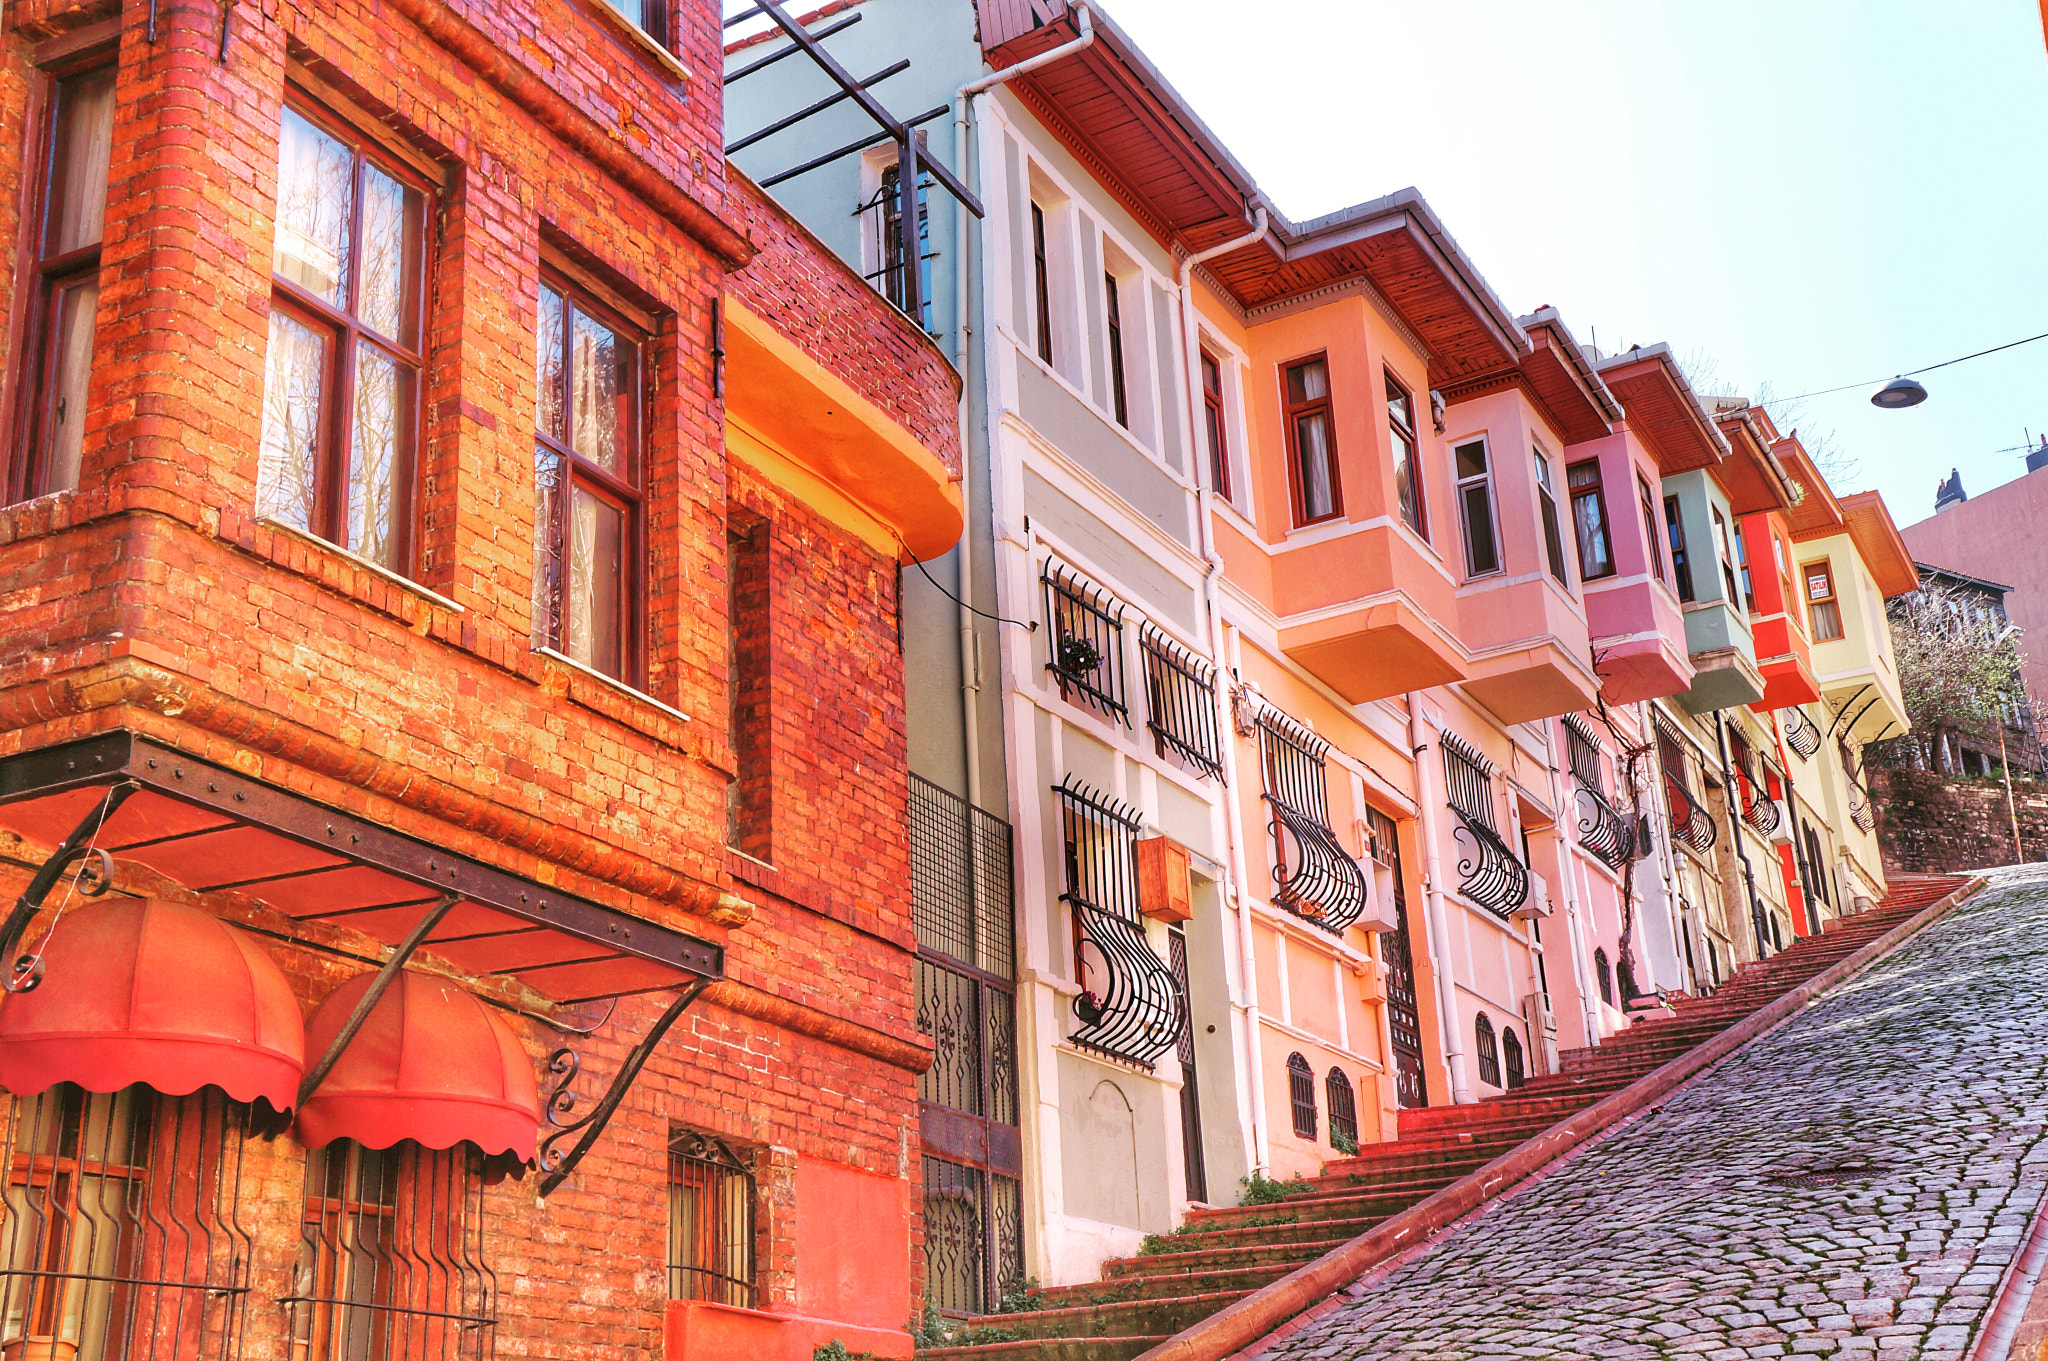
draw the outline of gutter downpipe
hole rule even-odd
[[[1688,968],[1690,941],[1690,923],[1686,920],[1678,890],[1678,874],[1675,850],[1671,843],[1667,817],[1664,832],[1651,838],[1658,860],[1660,874],[1666,890],[1667,913],[1674,927],[1674,968],[1685,991],[1696,991],[1698,984],[1697,966]],[[1654,742],[1655,726],[1654,714],[1649,700],[1637,702],[1638,731]],[[1651,821],[1640,809],[1649,802],[1649,793],[1660,776],[1652,775],[1649,788],[1635,787],[1629,791],[1638,808],[1638,816]],[[1661,755],[1656,766],[1661,773]],[[1631,838],[1637,831],[1631,826]]]
[[[962,672],[961,696],[967,801],[981,807],[981,762],[978,715],[980,691],[975,617],[969,602],[973,593],[973,554],[972,467],[969,449],[970,409],[968,376],[970,347],[968,238],[971,217],[964,203],[954,201],[956,274],[954,364],[963,381],[957,419],[961,439],[963,531],[956,550],[959,585],[958,626]],[[1077,38],[1014,66],[964,84],[953,94],[954,172],[965,179],[968,164],[969,116],[974,98],[988,89],[1090,47],[1096,40],[1089,9],[1084,5],[1074,6],[1080,31]],[[991,478],[994,453],[992,421],[988,439]]]
[[[1230,690],[1219,686],[1217,695],[1224,764],[1224,828],[1230,863],[1229,899],[1237,917],[1240,995],[1245,1021],[1245,1061],[1250,1094],[1254,1169],[1261,1172],[1271,1165],[1252,922],[1245,891],[1248,869],[1234,800],[1239,789]],[[1269,233],[1266,208],[1256,208],[1250,233],[1188,256],[1178,268],[1178,282],[1182,321],[1184,390],[1187,398],[1189,464],[1197,492],[1198,543],[1204,560],[1203,601],[1211,648],[1219,668],[1229,665],[1233,686],[1236,678],[1235,658],[1228,650],[1217,594],[1217,581],[1224,564],[1212,541],[1212,489],[1203,473],[1199,449],[1202,424],[1198,329],[1192,304],[1192,269],[1203,261],[1259,242]]]
[[[1722,712],[1717,709],[1714,713],[1719,758],[1721,762],[1726,800],[1731,811],[1730,823],[1731,845],[1742,865],[1751,909],[1752,928],[1755,939],[1756,961],[1760,963],[1768,958],[1762,906],[1757,893],[1754,871],[1741,840],[1741,819],[1732,812],[1736,795],[1736,786]]]
[[[1409,712],[1409,739],[1415,767],[1419,827],[1424,850],[1426,914],[1430,937],[1430,953],[1439,1006],[1439,1028],[1451,1081],[1453,1104],[1470,1104],[1474,1101],[1465,1068],[1460,1029],[1456,1021],[1455,996],[1448,957],[1448,929],[1441,883],[1443,878],[1440,843],[1434,811],[1438,805],[1432,763],[1420,757],[1433,745],[1427,738],[1421,692],[1407,692],[1406,701]]]
[[[1560,828],[1560,887],[1564,898],[1567,932],[1566,944],[1570,956],[1574,986],[1580,1001],[1587,1046],[1597,1048],[1602,1040],[1597,1009],[1588,980],[1585,959],[1583,924],[1580,919],[1576,867],[1577,854]],[[1556,761],[1555,741],[1550,724],[1546,722],[1543,728],[1552,801],[1562,817],[1567,807],[1564,794],[1563,775]]]

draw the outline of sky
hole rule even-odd
[[[1549,0],[1533,5],[1491,0],[1103,0],[1103,4],[1289,217],[1299,221],[1411,185],[1420,189],[1505,304],[1520,313],[1555,304],[1578,337],[1610,351],[1667,341],[1711,391],[1788,396],[1850,384],[1869,385],[1806,401],[1796,414],[1801,433],[1828,432],[1854,472],[1832,474],[1838,491],[1878,488],[1901,526],[1931,515],[1936,482],[1954,465],[1973,494],[2023,474],[2022,442],[2048,433],[2048,339],[1923,376],[1931,399],[1905,412],[1870,407],[1868,393],[1893,375],[2048,331],[2048,59],[2036,0]]]

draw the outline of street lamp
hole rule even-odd
[[[1928,394],[1924,386],[1911,378],[1899,376],[1873,394],[1870,399],[1872,405],[1886,409],[1901,409],[1917,405],[1927,400]]]

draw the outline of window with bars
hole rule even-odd
[[[1503,1025],[1501,1036],[1505,1085],[1510,1090],[1523,1086],[1526,1081],[1525,1056],[1522,1044],[1513,1027]]]
[[[1688,765],[1682,741],[1660,718],[1655,723],[1660,763],[1663,772],[1670,831],[1673,839],[1703,856],[1715,844],[1718,833],[1713,820],[1695,798],[1688,776]]]
[[[1603,948],[1595,948],[1594,961],[1597,987],[1601,1001],[1610,1006],[1615,1005],[1615,998],[1612,973],[1608,956]]]
[[[1475,1021],[1475,1050],[1479,1078],[1482,1082],[1495,1086],[1502,1085],[1499,1048],[1493,1023],[1485,1013],[1480,1012]]]
[[[1345,850],[1330,825],[1326,767],[1329,745],[1300,723],[1274,710],[1264,709],[1257,720],[1264,787],[1274,851],[1275,903],[1339,935],[1362,916],[1368,902],[1367,881],[1355,859]]]
[[[725,1140],[696,1131],[677,1129],[670,1133],[668,1184],[668,1290],[670,1299],[702,1301],[751,1309],[757,1302],[756,1260],[758,1187],[753,1162]]]
[[[1632,853],[1634,840],[1627,822],[1606,795],[1601,754],[1597,739],[1588,725],[1576,715],[1567,715],[1563,721],[1569,763],[1576,785],[1573,800],[1579,843],[1611,868],[1619,870]]]
[[[4,1217],[0,1241],[0,1354],[46,1361],[167,1361],[239,1355],[254,1244],[240,1213],[241,1157],[249,1129],[249,1108],[210,1088],[185,1097],[164,1097],[138,1085],[113,1094],[89,1093],[63,1082],[34,1097],[6,1098]]]
[[[1072,1043],[1149,1069],[1158,1056],[1176,1044],[1187,1021],[1187,1003],[1177,981],[1147,940],[1139,913],[1136,888],[1135,839],[1142,822],[1134,809],[1099,794],[1070,777],[1053,791],[1063,830],[1066,891],[1060,897],[1070,910],[1076,981],[1083,990],[1072,1006],[1080,1025],[1067,1036]]]
[[[1491,829],[1496,826],[1491,783],[1491,764],[1475,750],[1449,732],[1441,734],[1447,800],[1452,808]]]
[[[1289,1054],[1287,1065],[1293,1133],[1298,1137],[1314,1141],[1318,1134],[1318,1119],[1314,1073],[1306,1058],[1298,1052]]]
[[[1811,760],[1817,755],[1822,741],[1820,731],[1800,706],[1795,705],[1779,710],[1781,728],[1787,745],[1804,759]]]
[[[1162,758],[1170,755],[1194,771],[1218,779],[1224,777],[1218,728],[1214,666],[1168,637],[1147,621],[1140,630],[1148,704],[1148,729]]]
[[[1332,1066],[1326,1077],[1325,1090],[1328,1113],[1329,1135],[1331,1146],[1341,1152],[1356,1152],[1358,1148],[1358,1123],[1354,1088],[1348,1076],[1341,1068]]]
[[[1460,891],[1471,901],[1505,917],[1526,901],[1529,890],[1528,872],[1496,831],[1491,782],[1492,765],[1476,750],[1448,731],[1440,734],[1448,803],[1459,824],[1452,833],[1459,850]]]
[[[960,1317],[991,1313],[998,1302],[1024,1286],[1022,1187],[1018,1179],[926,1154],[922,1160],[923,1224],[927,1295],[944,1315]]]
[[[480,1359],[493,1355],[499,1285],[483,1254],[482,1211],[483,1159],[473,1145],[430,1151],[409,1140],[389,1150],[372,1150],[344,1138],[308,1154],[299,1256],[292,1295],[286,1297],[293,1357],[306,1361],[414,1361],[418,1358]]]
[[[1781,817],[1778,806],[1769,791],[1759,758],[1745,737],[1738,731],[1730,731],[1729,739],[1732,758],[1738,774],[1737,789],[1740,817],[1759,834],[1768,836],[1777,828]]]
[[[866,278],[897,310],[908,312],[910,304],[909,249],[905,229],[900,164],[892,163],[881,168],[876,195],[858,209],[877,269]],[[916,262],[921,328],[932,330],[932,261],[937,255],[931,248],[928,204],[929,176],[920,176],[917,185],[918,231]]]
[[[1041,570],[1049,654],[1045,669],[1054,676],[1063,698],[1129,725],[1126,693],[1123,650],[1123,607],[1120,601],[1049,558]]]

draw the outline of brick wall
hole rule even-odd
[[[2018,859],[2003,780],[1958,779],[1929,772],[1872,769],[1869,773],[1884,867],[1887,873],[1946,873],[2016,863]],[[2019,816],[2020,844],[2028,861],[2048,860],[2048,787],[2036,782],[2015,780],[2013,805]]]

